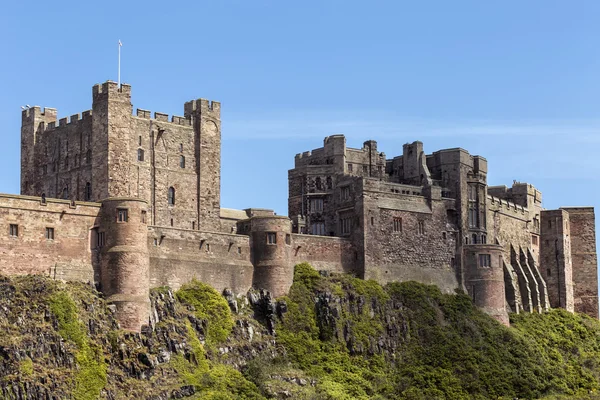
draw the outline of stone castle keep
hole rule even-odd
[[[221,138],[220,103],[202,99],[186,102],[181,117],[138,109],[134,116],[131,101],[131,86],[109,81],[93,87],[92,110],[57,120],[56,109],[35,107],[23,111],[21,137],[21,195],[0,195],[0,274],[45,274],[57,279],[93,281],[115,307],[122,328],[137,331],[149,321],[149,288],[166,285],[176,288],[195,277],[220,290],[228,288],[241,295],[251,287],[267,289],[277,297],[286,293],[292,282],[294,264],[307,261],[320,270],[350,273],[381,282],[414,280],[439,286],[446,293],[458,288],[465,290],[480,308],[507,325],[509,312],[542,312],[553,306],[598,317],[598,292],[594,213],[592,207],[566,207],[555,210],[542,209],[542,194],[530,184],[516,182],[510,187],[487,187],[487,160],[459,148],[441,150],[427,155],[421,142],[403,145],[402,154],[389,159],[378,150],[376,141],[366,141],[361,149],[348,148],[342,134],[326,137],[322,148],[296,155],[294,168],[289,171],[289,218],[265,209],[232,210],[220,208],[220,160]]]

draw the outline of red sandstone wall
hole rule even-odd
[[[194,231],[186,229],[178,229],[159,227],[154,226],[148,233],[148,246],[150,257],[150,287],[156,287],[167,285],[175,289],[194,278],[211,285],[219,292],[228,287],[237,293],[245,293],[252,285],[253,267],[250,261],[250,251],[249,240],[248,236]]]
[[[4,195],[0,196],[0,273],[7,275],[42,274],[65,280],[94,281],[93,253],[90,249],[90,234],[100,209],[100,204],[77,202],[73,208],[69,201],[50,199],[44,205],[38,197]],[[18,224],[18,237],[9,236],[9,224]],[[54,228],[54,240],[45,239],[46,227]]]
[[[357,255],[356,250],[352,243],[349,239],[334,237],[294,234],[292,234],[292,254],[291,258],[293,265],[308,261],[316,270],[326,270],[341,273],[356,273],[356,261]]]

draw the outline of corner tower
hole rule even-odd
[[[220,102],[199,99],[185,103],[184,110],[185,118],[190,119],[194,129],[195,139],[196,168],[197,180],[197,198],[198,226],[200,230],[216,232],[220,230],[220,169],[221,135]]]

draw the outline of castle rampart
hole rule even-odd
[[[551,305],[598,316],[597,261],[593,207],[542,210],[542,195],[532,184],[516,182],[511,186],[487,186],[488,161],[461,148],[443,149],[427,155],[420,140],[403,145],[402,154],[387,160],[373,139],[363,142],[362,148],[347,147],[344,135],[326,136],[321,148],[295,155],[295,167],[289,171],[289,218],[275,215],[272,210],[253,208],[242,210],[220,209],[220,155],[221,137],[220,102],[199,99],[185,102],[182,117],[138,108],[133,116],[130,86],[109,81],[92,88],[92,110],[58,119],[56,109],[35,107],[23,111],[21,137],[21,193],[27,196],[0,195],[0,230],[3,225],[7,235],[0,235],[0,272],[10,274],[44,273],[58,279],[93,280],[117,309],[117,317],[125,329],[137,331],[149,320],[148,288],[167,285],[177,288],[194,278],[209,283],[218,290],[230,289],[243,294],[252,286],[270,291],[277,297],[286,293],[292,283],[294,264],[307,261],[320,270],[350,273],[362,278],[385,282],[414,280],[439,286],[447,294],[461,288],[471,295],[475,303],[503,323],[508,323],[507,312],[545,312]]]

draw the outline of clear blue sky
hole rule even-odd
[[[200,97],[222,101],[222,206],[234,208],[265,207],[287,215],[287,170],[293,166],[294,154],[321,146],[324,135],[346,133],[348,145],[359,148],[364,140],[374,139],[389,157],[400,154],[403,143],[422,140],[427,153],[443,148],[460,146],[489,160],[489,184],[512,184],[513,179],[532,183],[543,192],[546,209],[567,205],[598,205],[600,122],[600,1],[410,1],[233,1],[154,2],[112,1],[4,1],[0,15],[0,43],[2,87],[0,101],[3,141],[0,151],[0,192],[19,193],[20,106],[25,104],[57,107],[60,118],[91,108],[91,88],[94,83],[117,78],[117,39],[123,40],[122,80],[132,85],[134,107],[182,115],[184,101]]]

